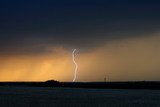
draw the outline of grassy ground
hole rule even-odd
[[[0,107],[160,107],[160,90],[129,90],[121,89],[123,90],[117,89],[86,89],[66,88],[62,88],[42,87],[44,88],[36,87],[17,87],[1,86],[0,89]]]

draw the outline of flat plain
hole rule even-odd
[[[41,87],[27,87],[7,86],[0,86],[0,107],[160,107],[160,90],[149,90],[121,89],[101,89],[73,88],[69,88]]]

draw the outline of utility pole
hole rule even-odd
[[[104,82],[106,82],[106,76],[104,79]]]

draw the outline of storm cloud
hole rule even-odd
[[[159,8],[160,2],[156,0],[132,0],[96,0],[66,0],[38,0],[40,1],[32,0],[1,0],[0,3],[0,54],[37,54],[44,53],[50,51],[50,47],[63,47],[67,49],[77,48],[86,51],[103,45],[113,40],[131,38],[144,37],[150,36],[154,33],[159,32],[160,28],[160,13],[159,15],[160,7]]]

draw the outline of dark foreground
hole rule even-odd
[[[66,88],[60,87],[61,88],[48,87],[28,87],[8,86],[0,86],[0,107],[160,107],[160,90],[146,90],[140,89],[142,90],[138,90],[132,89],[134,90],[120,89],[102,89],[72,88]]]
[[[160,90],[160,82],[158,81],[145,81],[129,82],[60,82],[52,80],[48,80],[50,81],[42,82],[0,82],[0,86],[20,86],[37,87],[59,87],[76,88],[88,88],[105,89],[147,89],[156,90]]]

